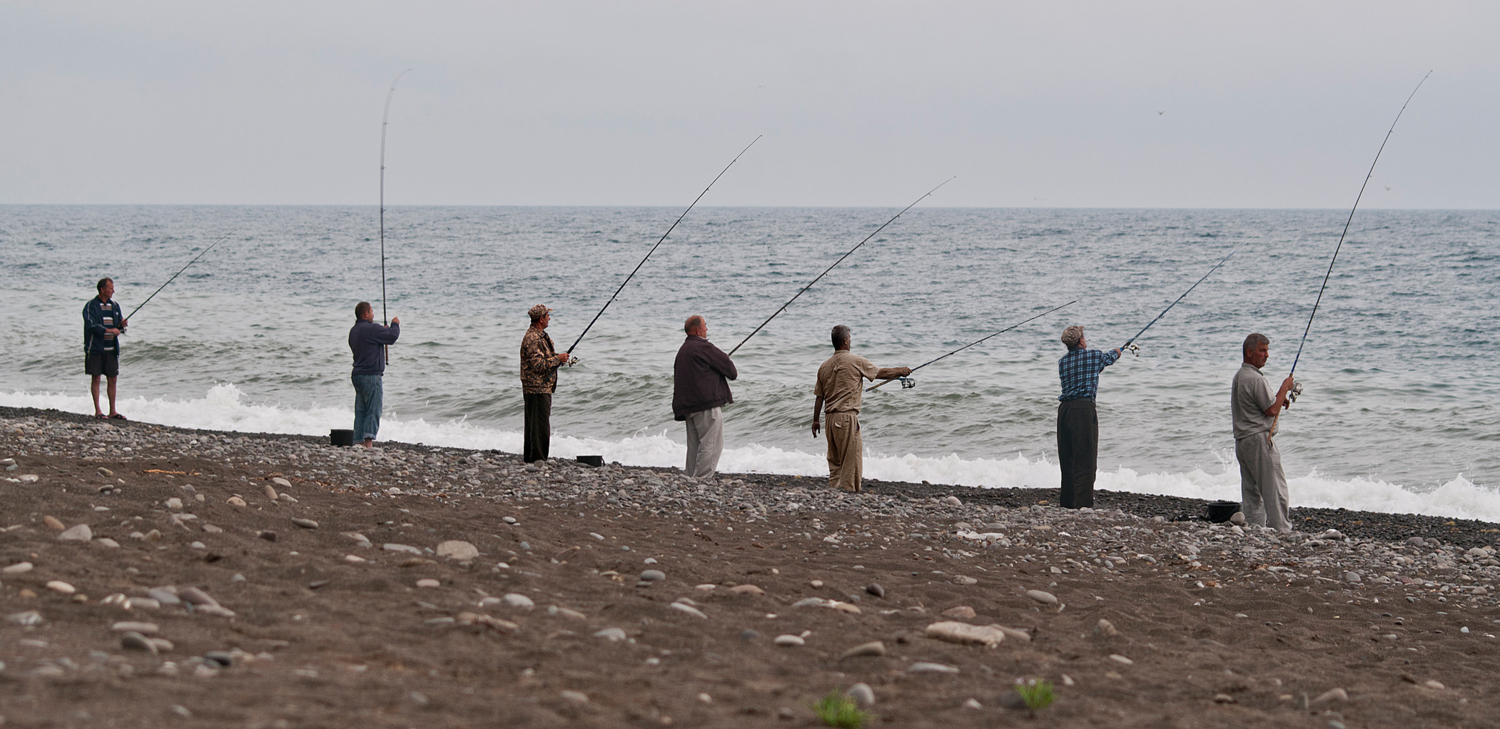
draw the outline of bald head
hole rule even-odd
[[[684,327],[685,333],[690,336],[706,337],[706,319],[700,315],[692,315],[685,320]]]

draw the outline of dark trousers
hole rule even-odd
[[[1057,442],[1061,475],[1060,505],[1065,508],[1075,509],[1094,506],[1093,491],[1097,465],[1098,431],[1097,411],[1094,401],[1085,398],[1060,402],[1057,423]]]
[[[550,439],[550,413],[552,397],[550,393],[533,394],[524,393],[524,415],[523,460],[528,463],[548,458]]]

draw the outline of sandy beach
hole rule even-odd
[[[833,494],[821,479],[732,474],[696,481],[671,470],[554,462],[537,469],[511,454],[384,443],[372,451],[333,448],[314,438],[183,430],[140,423],[109,423],[53,411],[0,410],[0,584],[0,715],[5,726],[819,726],[810,704],[833,690],[860,693],[877,726],[1362,727],[1491,726],[1500,720],[1500,701],[1489,679],[1497,671],[1496,525],[1430,517],[1295,508],[1294,535],[1196,521],[1201,501],[1103,492],[1097,510],[1060,511],[1048,490],[993,490],[876,482],[860,495]],[[1016,680],[1053,681],[1058,698],[1034,720],[1013,706]],[[972,643],[942,638],[965,624]]]

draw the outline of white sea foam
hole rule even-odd
[[[1471,482],[1459,475],[1435,489],[1421,492],[1376,478],[1332,479],[1313,473],[1288,479],[1293,505],[1393,513],[1409,513],[1500,522],[1500,492]],[[345,407],[288,408],[243,402],[242,392],[231,384],[218,384],[199,400],[135,399],[122,400],[120,408],[138,420],[185,428],[323,436],[331,423],[352,423],[352,409]],[[865,477],[884,480],[990,487],[1051,487],[1059,481],[1058,467],[1044,457],[1021,454],[1005,459],[963,459],[955,455],[940,457],[894,456],[871,453],[865,459]],[[1144,473],[1124,468],[1100,473],[1096,484],[1099,489],[1209,499],[1239,500],[1239,474],[1232,462],[1219,472]],[[403,420],[395,413],[381,421],[381,439],[438,446],[520,452],[522,434],[458,421],[430,423],[423,419]],[[686,447],[664,433],[636,435],[615,441],[554,435],[551,448],[553,457],[571,458],[581,454],[597,454],[626,465],[668,467],[682,465]],[[822,454],[752,444],[725,449],[719,471],[825,476],[826,464]],[[53,393],[0,392],[0,406],[54,409],[88,415],[93,409],[88,396]]]

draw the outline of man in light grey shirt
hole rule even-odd
[[[1251,333],[1242,345],[1243,363],[1232,381],[1232,413],[1236,455],[1239,462],[1242,482],[1242,512],[1248,524],[1271,527],[1283,532],[1291,531],[1288,502],[1289,496],[1279,453],[1272,440],[1275,418],[1287,404],[1287,393],[1293,386],[1294,379],[1289,375],[1274,396],[1261,370],[1269,358],[1269,340],[1262,333]]]

